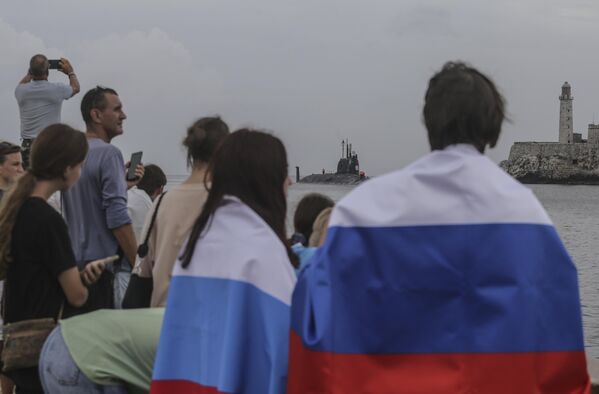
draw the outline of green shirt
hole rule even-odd
[[[164,308],[150,308],[146,309],[112,310],[102,310],[60,321],[61,329],[65,342],[74,361],[81,371],[92,381],[101,385],[112,385],[119,384],[124,385],[131,393],[147,393],[150,388],[154,360],[164,313]]]

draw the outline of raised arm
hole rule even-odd
[[[24,84],[28,83],[32,80],[32,76],[29,72],[20,80],[19,84]]]
[[[60,71],[68,76],[70,85],[72,89],[72,93],[71,97],[75,95],[80,92],[80,85],[77,77],[72,66],[68,60],[64,58],[61,58],[59,63],[60,67]]]

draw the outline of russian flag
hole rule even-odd
[[[223,393],[253,393],[276,394],[285,392],[287,380],[288,346],[290,319],[290,300],[295,281],[295,275],[284,246],[268,225],[250,208],[234,197],[227,197],[225,205],[217,209],[209,226],[197,243],[191,264],[184,269],[178,260],[174,269],[154,368],[151,393],[157,394],[188,393],[204,394]]]
[[[301,273],[292,300],[292,325],[288,394],[328,393],[589,393],[590,385],[586,365],[576,269],[548,216],[531,191],[507,175],[492,162],[469,145],[454,145],[442,151],[435,151],[402,170],[369,181],[354,190],[335,207],[325,244]]]

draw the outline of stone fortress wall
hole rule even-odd
[[[560,160],[567,164],[573,165],[583,169],[593,170],[599,165],[599,143],[576,143],[566,144],[555,142],[517,142],[512,145],[510,152],[508,161],[512,163],[518,162],[518,159],[526,157],[548,158],[552,157]]]

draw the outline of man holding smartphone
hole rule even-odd
[[[81,102],[81,110],[86,126],[89,149],[79,181],[69,190],[62,195],[63,213],[67,222],[74,255],[81,270],[91,261],[119,253],[123,258],[114,264],[114,270],[106,273],[91,287],[87,305],[77,311],[83,313],[97,309],[119,307],[118,299],[115,306],[113,279],[122,270],[131,271],[130,262],[134,262],[137,248],[137,243],[127,209],[127,190],[137,184],[143,176],[144,171],[141,165],[136,168],[136,179],[131,181],[125,180],[125,166],[122,154],[118,148],[111,144],[112,139],[123,133],[123,122],[126,118],[120,98],[115,90],[99,86],[86,93]]]
[[[29,152],[32,143],[42,129],[51,124],[60,123],[62,102],[77,94],[80,90],[80,84],[69,61],[64,58],[52,61],[54,66],[69,77],[69,84],[59,83],[53,83],[48,81],[50,62],[44,55],[38,54],[31,58],[28,72],[19,83],[15,90],[15,95],[20,111],[23,164],[26,169],[29,163]]]

